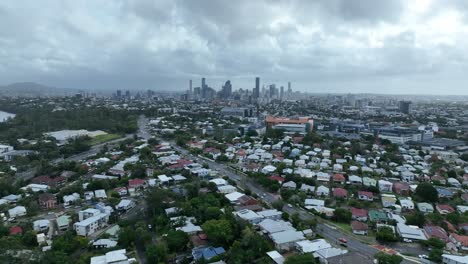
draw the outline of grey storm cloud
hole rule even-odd
[[[35,1],[20,0],[0,2],[0,84],[25,81],[32,81],[59,87],[98,89],[142,89],[185,90],[189,79],[196,81],[204,75],[213,88],[219,88],[225,80],[230,79],[235,88],[252,88],[254,76],[260,76],[264,84],[275,83],[282,85],[291,80],[295,89],[311,92],[369,92],[466,94],[468,41],[468,5],[463,0],[450,0],[446,1],[424,0],[405,1],[401,0],[323,0],[319,1],[297,0],[288,1],[270,0],[212,1],[167,0],[65,1],[53,0]]]

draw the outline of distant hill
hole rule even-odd
[[[20,83],[15,83],[5,86],[0,86],[0,96],[21,97],[26,97],[49,96],[56,96],[69,95],[75,93],[76,91],[72,89],[66,89],[46,86],[39,84],[31,82],[18,82]]]

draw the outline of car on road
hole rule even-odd
[[[347,241],[348,243],[347,239],[343,238],[339,238],[338,241],[339,244],[346,247],[347,245]]]
[[[286,205],[290,208],[292,208],[294,207],[290,204],[288,204]]]

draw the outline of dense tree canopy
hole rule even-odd
[[[433,203],[438,201],[438,193],[436,189],[434,188],[432,184],[428,183],[420,183],[417,187],[415,191],[415,195],[421,200],[426,202],[430,202]]]

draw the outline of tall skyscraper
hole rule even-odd
[[[411,110],[411,106],[412,102],[410,101],[399,101],[399,108],[400,112],[407,114],[410,114]]]
[[[292,93],[291,82],[288,82],[288,93]]]
[[[280,88],[280,100],[283,100],[284,96],[284,88],[282,85]]]
[[[117,93],[116,94],[119,99],[122,95],[122,91],[121,90],[117,90]]]
[[[259,98],[260,92],[260,79],[261,78],[257,77],[255,79],[255,87],[253,91],[253,98],[255,99]]]
[[[191,96],[193,91],[192,90],[192,80],[189,80],[189,93]]]
[[[225,84],[224,86],[223,84],[222,91],[222,96],[225,98],[227,98],[231,96],[232,92],[232,86],[230,82],[230,80],[227,80]]]
[[[201,86],[202,90],[206,85],[206,81],[205,78],[202,78],[201,82],[202,80]]]

